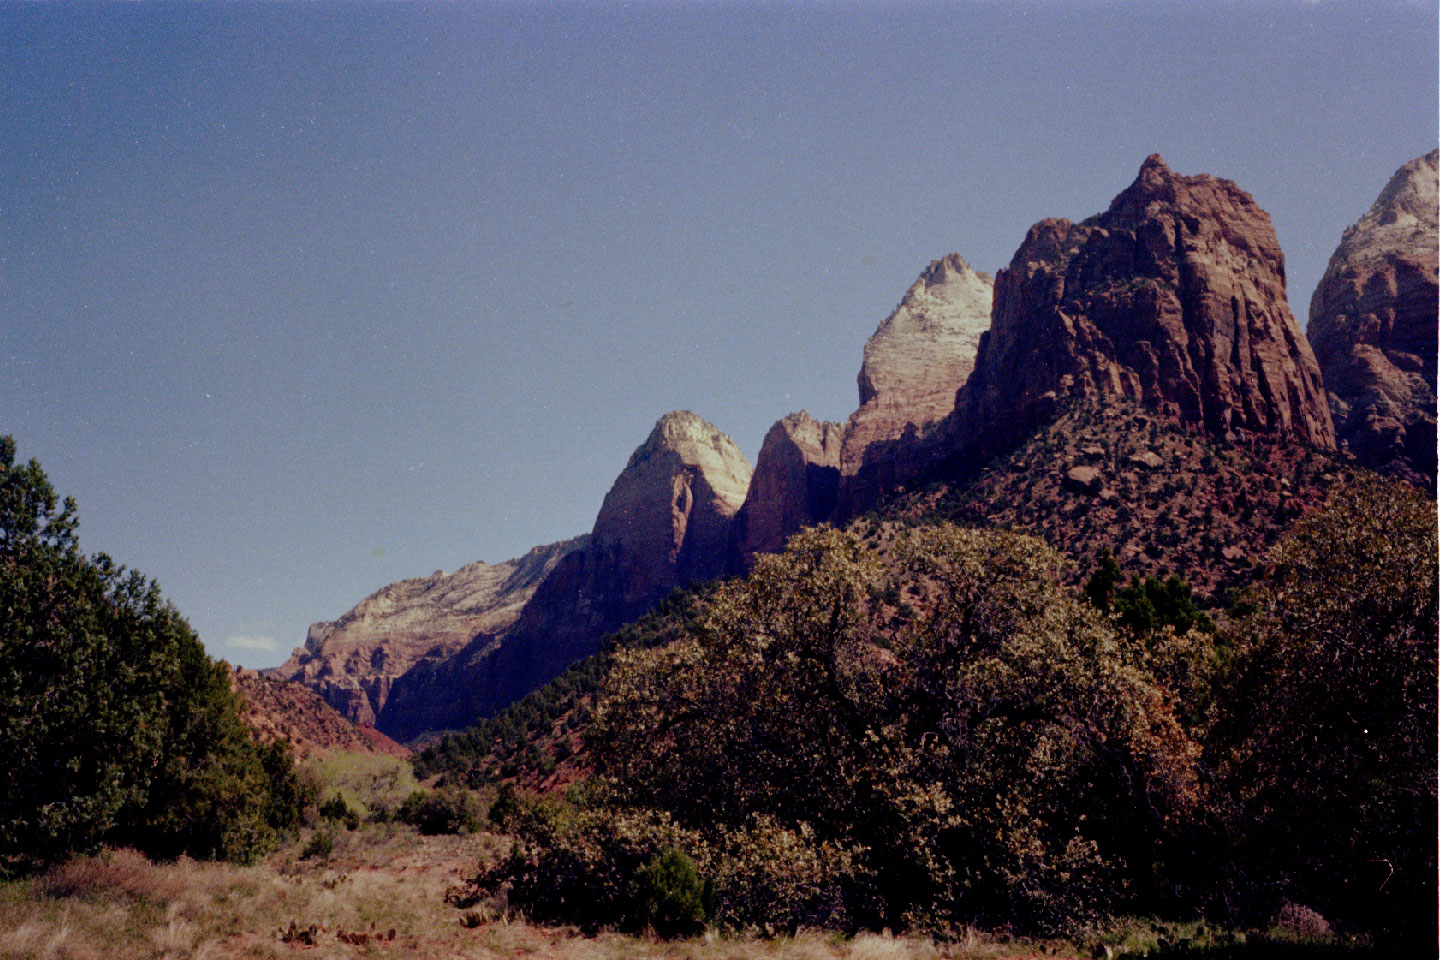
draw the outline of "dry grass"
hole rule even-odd
[[[245,867],[190,861],[156,865],[130,849],[75,860],[28,880],[0,883],[0,958],[23,960],[257,960],[398,957],[452,960],[528,957],[543,960],[927,960],[934,958],[1014,956],[1014,950],[993,943],[937,944],[921,939],[866,934],[852,940],[815,933],[769,940],[714,935],[679,942],[609,933],[588,938],[573,928],[536,927],[492,909],[488,914],[447,904],[446,894],[472,872],[481,855],[503,849],[504,841],[489,835],[425,837],[402,825],[373,825],[337,835],[334,854],[318,862],[298,859],[303,836],[259,866]]]

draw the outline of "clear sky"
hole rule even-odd
[[[153,575],[218,656],[256,667],[281,662],[312,620],[333,619],[381,584],[482,559],[494,562],[589,529],[610,482],[662,412],[687,407],[731,434],[752,461],[768,425],[793,409],[840,421],[853,410],[862,344],[929,260],[957,250],[980,270],[1003,267],[1034,220],[1099,213],[1154,151],[1180,173],[1209,172],[1238,181],[1271,214],[1288,260],[1291,304],[1303,321],[1311,292],[1344,227],[1362,215],[1396,167],[1436,145],[1437,17],[1435,2],[1055,2],[1027,3],[93,4],[0,3],[0,424],[80,505],[82,545]]]

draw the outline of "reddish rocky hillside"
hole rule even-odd
[[[234,686],[244,702],[243,718],[263,743],[288,738],[299,757],[330,750],[407,757],[410,751],[374,728],[353,723],[328,705],[316,692],[302,685],[269,679],[252,670],[239,669],[232,673]]]
[[[1176,572],[1215,602],[1225,602],[1227,590],[1246,583],[1254,566],[1295,521],[1324,503],[1336,485],[1354,477],[1355,467],[1320,448],[1265,434],[1251,434],[1241,442],[1217,441],[1196,426],[1186,428],[1132,401],[1081,402],[1010,453],[995,460],[973,479],[942,481],[924,491],[901,496],[879,512],[880,516],[905,518],[913,522],[945,520],[968,526],[1000,526],[1038,534],[1075,562],[1071,576],[1078,583],[1092,572],[1102,550],[1110,549],[1128,573],[1144,575]]]

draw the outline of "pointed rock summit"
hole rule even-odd
[[[882,322],[866,344],[858,381],[860,405],[849,421],[842,459],[846,473],[855,473],[861,466],[866,448],[877,442],[902,436],[911,426],[919,430],[947,416],[954,409],[955,395],[973,369],[981,336],[989,328],[994,279],[988,274],[974,271],[958,253],[932,262],[905,294],[897,309]]]
[[[561,558],[535,590],[512,627],[498,635],[481,633],[447,660],[420,665],[392,687],[388,711],[380,717],[379,729],[402,740],[428,730],[462,727],[491,714],[552,679],[576,661],[597,651],[603,635],[638,617],[675,588],[725,574],[729,568],[733,522],[751,482],[751,468],[734,441],[709,423],[685,410],[664,415],[628,461],[607,494],[588,539]]]
[[[1063,399],[1080,396],[1131,398],[1221,438],[1251,432],[1285,435],[1326,448],[1334,447],[1334,431],[1315,358],[1286,301],[1284,260],[1268,215],[1235,183],[1207,175],[1177,176],[1157,154],[1146,158],[1135,181],[1115,198],[1107,211],[1078,224],[1060,218],[1033,225],[1009,266],[997,275],[992,325],[981,346],[974,374],[959,399],[955,433],[977,456],[1014,442],[1051,417]]]
[[[841,456],[840,519],[879,501],[914,474],[915,448],[920,437],[954,411],[956,394],[973,371],[981,338],[990,325],[994,281],[989,274],[973,270],[959,254],[953,253],[930,264],[904,295],[898,307],[882,322],[866,344],[858,380],[860,405],[847,422]]]
[[[1402,166],[1392,177],[1368,213],[1346,231],[1311,299],[1308,332],[1324,374],[1337,434],[1364,465],[1433,489],[1436,474],[1437,298],[1440,294],[1437,219],[1437,167],[1440,151],[1433,151]]]
[[[834,511],[839,487],[843,427],[838,423],[815,421],[805,410],[790,414],[772,426],[764,439],[744,504],[736,518],[735,539],[740,567],[747,567],[756,553],[781,551],[787,538],[799,530],[828,520]]]
[[[674,411],[660,418],[645,442],[637,448],[605,497],[592,533],[592,553],[604,558],[623,605],[647,604],[659,595],[697,579],[709,579],[725,573],[731,521],[744,502],[752,472],[748,461],[730,438],[703,419],[687,411]]]

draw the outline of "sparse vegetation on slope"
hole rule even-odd
[[[615,650],[652,647],[671,642],[682,626],[696,615],[711,587],[699,585],[676,591],[655,605],[649,613],[607,637],[602,652],[580,660],[557,678],[491,717],[460,733],[449,734],[417,753],[413,760],[417,775],[423,778],[439,775],[475,788],[501,780],[517,780],[533,788],[553,788],[574,782],[585,773],[577,756],[582,747],[581,734],[589,722],[593,702],[610,668]]]
[[[1074,562],[1066,578],[1076,584],[1095,569],[1102,551],[1109,549],[1128,573],[1164,577],[1175,572],[1193,585],[1204,604],[1224,604],[1231,593],[1247,584],[1268,551],[1294,523],[1326,502],[1333,490],[1357,477],[1357,469],[1325,451],[1257,433],[1232,444],[1184,428],[1139,405],[1111,400],[1105,402],[1081,401],[1012,452],[987,465],[975,478],[943,480],[926,489],[897,497],[876,515],[909,523],[947,521],[962,525],[1011,528],[1039,536]]]

